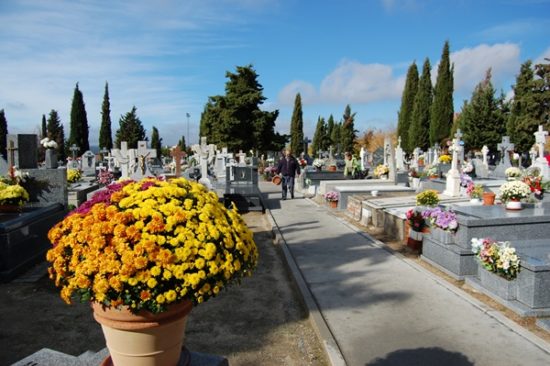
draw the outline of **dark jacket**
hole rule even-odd
[[[300,169],[297,160],[292,156],[291,155],[288,161],[287,161],[286,157],[283,157],[279,162],[277,168],[277,173],[279,173],[285,176],[295,177],[295,175],[300,173]]]

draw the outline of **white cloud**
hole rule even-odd
[[[450,57],[451,61],[454,65],[454,83],[455,91],[470,92],[480,82],[484,79],[487,69],[492,68],[492,79],[493,83],[497,88],[503,82],[508,80],[516,74],[520,67],[520,47],[516,44],[505,43],[492,45],[482,44],[472,48],[466,48],[451,53]],[[435,75],[435,72],[431,74]]]
[[[344,60],[329,74],[321,81],[318,91],[312,83],[304,81],[294,81],[284,87],[279,94],[278,99],[282,105],[291,105],[297,92],[301,93],[303,104],[332,103],[357,103],[361,104],[400,98],[404,84],[404,76],[395,77],[391,66],[380,64],[364,64],[354,61]]]

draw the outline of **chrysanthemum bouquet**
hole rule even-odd
[[[509,178],[516,178],[521,177],[522,173],[520,169],[517,167],[510,167],[505,170],[505,176]]]
[[[229,210],[219,203],[217,195],[198,183],[190,182],[182,178],[165,181],[149,178],[136,182],[132,181],[113,184],[73,212],[50,230],[48,236],[54,247],[47,254],[47,260],[52,263],[49,271],[50,277],[61,290],[61,297],[68,303],[74,298],[84,301],[94,301],[110,307],[126,305],[133,311],[145,310],[155,313],[165,311],[168,305],[187,299],[196,304],[215,296],[224,288],[243,277],[250,275],[257,263],[258,252],[251,232],[235,209]]]
[[[339,196],[338,192],[334,191],[330,191],[324,194],[324,196],[325,200],[329,202],[333,202],[338,201],[339,197]]]
[[[51,140],[47,137],[41,140],[40,141],[40,142],[44,148],[49,149],[57,149],[58,145],[55,140]]]
[[[521,181],[510,181],[501,185],[499,189],[500,193],[500,199],[505,202],[512,200],[519,200],[527,198],[530,196],[531,192],[529,185]]]
[[[29,195],[27,191],[21,185],[17,184],[11,185],[0,181],[0,205],[12,205],[21,206],[29,200]]]
[[[389,167],[383,164],[379,164],[375,169],[373,173],[374,173],[375,176],[380,177],[380,176],[389,174]]]
[[[515,248],[511,247],[509,242],[499,242],[486,238],[482,239],[474,238],[471,241],[473,251],[477,259],[484,268],[509,280],[514,279],[520,271],[520,260],[516,252]]]
[[[324,166],[324,160],[318,158],[314,160],[312,164],[315,168],[320,169]]]
[[[451,232],[455,232],[458,228],[458,224],[457,217],[455,212],[451,210],[444,210],[439,207],[435,207],[430,209],[424,210],[422,213],[423,218],[429,222],[431,226],[437,227],[443,230]]]
[[[451,156],[446,154],[447,155],[441,155],[438,160],[439,160],[439,162],[443,164],[447,164],[451,163],[452,159],[452,157]]]
[[[439,203],[439,199],[438,192],[435,190],[426,190],[416,195],[416,205],[419,206],[435,206]]]
[[[67,182],[70,183],[74,183],[78,181],[82,178],[82,174],[80,170],[78,169],[73,169],[69,168],[68,170],[67,168]]]

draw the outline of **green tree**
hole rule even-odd
[[[334,151],[337,153],[341,153],[342,151],[341,137],[342,123],[334,123],[333,130],[332,128],[331,138],[332,146],[334,147]]]
[[[311,148],[312,152],[312,156],[317,156],[318,152],[319,151],[323,149],[323,146],[326,133],[326,124],[324,118],[323,118],[319,116],[317,122],[316,127],[312,141]]]
[[[4,159],[7,159],[7,143],[8,125],[4,109],[0,109],[0,152]]]
[[[47,128],[48,138],[55,141],[58,145],[57,150],[57,156],[59,160],[64,161],[68,155],[66,151],[67,146],[66,146],[64,134],[64,129],[57,111],[52,109],[49,115],[47,122]]]
[[[99,135],[99,143],[100,149],[106,148],[110,150],[113,146],[112,135],[110,111],[110,103],[108,87],[108,83],[105,83],[105,90],[103,99],[102,108],[101,114],[102,118]]]
[[[429,137],[430,115],[432,100],[431,67],[429,59],[427,57],[423,66],[423,71],[418,83],[418,91],[415,97],[412,116],[412,123],[409,132],[409,137],[408,141],[410,146],[419,147],[425,151],[429,148]]]
[[[410,153],[415,148],[409,142],[409,131],[412,124],[412,115],[415,97],[418,90],[418,86],[419,78],[418,71],[415,61],[410,66],[408,70],[405,84],[402,96],[400,109],[398,113],[397,135],[401,137],[401,146],[405,152]]]
[[[263,87],[258,81],[258,75],[251,65],[237,67],[236,73],[226,72],[227,80],[225,87],[225,96],[210,96],[201,115],[200,130],[200,135],[207,137],[208,142],[223,146],[227,146],[229,151],[235,152],[239,150],[247,151],[253,149],[263,153],[269,150],[279,150],[283,148],[286,140],[286,136],[275,133],[275,121],[278,115],[278,111],[262,111],[259,107],[266,99],[263,95]]]
[[[142,141],[146,140],[146,132],[143,126],[141,121],[138,117],[136,113],[137,109],[134,105],[131,111],[122,116],[119,121],[119,129],[116,131],[115,144],[119,148],[121,142],[126,141],[128,145],[128,148],[137,148],[138,141]]]
[[[291,140],[290,143],[290,148],[293,155],[299,155],[302,151],[304,141],[303,124],[303,115],[302,108],[301,97],[300,93],[297,93],[295,98],[293,114],[292,115],[290,129]]]
[[[187,147],[186,145],[185,136],[182,135],[181,139],[179,140],[177,145],[179,146],[182,151],[186,151]]]
[[[160,138],[158,129],[154,126],[152,128],[151,144],[151,148],[156,150],[157,159],[161,159],[162,155],[162,138]]]
[[[496,98],[494,89],[491,82],[491,68],[487,72],[484,80],[478,84],[474,90],[470,101],[465,103],[462,110],[460,118],[460,127],[464,134],[464,138],[465,150],[480,149],[486,144],[491,151],[496,151],[497,145],[501,140],[506,128],[504,115],[501,109],[503,96]]]
[[[510,117],[507,123],[507,131],[515,145],[516,151],[524,152],[529,150],[535,142],[534,134],[537,130],[539,124],[545,126],[547,130],[550,125],[549,119],[550,113],[550,64],[541,64],[535,65],[535,70],[533,70],[531,61],[526,61],[521,67],[520,72],[516,79],[516,83],[513,87],[514,91],[514,97],[511,103]]]
[[[453,102],[453,98],[454,80],[453,76],[454,68],[450,63],[449,50],[449,42],[446,41],[443,48],[441,60],[438,67],[438,71],[436,83],[433,92],[433,103],[431,107],[431,116],[429,133],[430,145],[439,144],[446,138],[450,136],[450,132],[452,128],[454,111]]]
[[[41,126],[41,138],[43,138],[47,137],[47,126],[46,117],[43,113],[42,117]]]
[[[348,104],[345,109],[342,121],[341,130],[341,147],[342,151],[351,152],[349,153],[354,153],[354,144],[356,137],[357,132],[354,127],[354,121],[356,113],[351,113],[351,109]]]
[[[68,145],[76,144],[79,148],[81,154],[89,149],[89,143],[88,136],[89,130],[86,111],[82,93],[79,89],[79,86],[77,82],[74,92],[71,111],[70,132],[68,143]]]
[[[333,140],[332,141],[332,136],[334,129],[335,123],[333,115],[331,114],[328,119],[327,122],[326,137],[327,135],[327,144],[326,149],[327,149],[331,146],[336,147],[337,142]]]

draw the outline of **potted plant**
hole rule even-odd
[[[499,189],[500,193],[500,198],[505,204],[507,209],[514,210],[518,210],[522,209],[521,200],[529,197],[531,193],[531,189],[525,182],[521,181],[510,181],[501,185]]]
[[[110,349],[113,365],[133,365],[136,361],[133,352],[140,354],[140,365],[176,365],[180,357],[185,321],[193,305],[199,304],[219,294],[221,290],[249,275],[256,266],[258,252],[251,232],[235,209],[226,209],[215,194],[200,184],[181,178],[164,181],[152,178],[148,178],[138,181],[128,181],[113,183],[69,214],[49,231],[48,236],[54,247],[47,252],[47,260],[52,264],[48,270],[50,277],[61,290],[61,298],[69,304],[73,299],[92,303],[95,318],[101,325],[109,344],[117,344],[122,348]],[[130,337],[121,341],[111,340],[113,336]],[[154,343],[145,345],[137,342],[145,339]]]
[[[466,187],[466,192],[470,198],[470,202],[476,204],[481,204],[481,200],[483,193],[483,185],[479,184],[475,184],[472,182]]]
[[[44,148],[45,150],[45,164],[46,168],[54,169],[57,168],[57,155],[55,150],[59,147],[55,140],[51,140],[47,137],[39,141]]]
[[[415,168],[411,168],[408,173],[410,180],[410,186],[415,189],[419,187],[420,183],[420,176]]]
[[[0,212],[19,212],[24,204],[29,201],[29,195],[26,189],[22,185],[25,181],[25,176],[18,170],[14,167],[12,167],[8,176],[0,178]]]
[[[446,154],[445,155],[441,155],[438,160],[440,164],[450,164],[452,160],[452,157],[450,155]]]
[[[317,171],[321,171],[322,168],[324,164],[324,161],[321,159],[317,158],[316,160],[315,158],[312,164],[316,169]]]
[[[81,179],[82,177],[82,172],[78,169],[67,168],[67,182],[70,183],[75,183]]]
[[[520,271],[520,259],[515,250],[510,244],[510,242],[501,242],[486,238],[482,239],[474,238],[471,240],[472,250],[479,264],[480,268],[478,272],[481,284],[489,290],[504,299],[511,300],[515,298],[517,285],[514,280]]]
[[[426,206],[430,207],[435,206],[439,203],[439,199],[438,192],[435,190],[426,190],[416,195],[416,206]]]
[[[505,176],[506,176],[508,180],[515,180],[520,177],[521,177],[522,173],[519,167],[510,167],[505,170]]]
[[[383,164],[379,164],[375,169],[373,173],[374,173],[375,176],[381,179],[387,179],[389,172],[389,168],[388,166]]]
[[[414,250],[420,251],[422,247],[422,240],[423,236],[422,232],[426,225],[424,218],[421,211],[415,208],[411,208],[406,213],[406,220],[407,246]]]
[[[325,192],[324,197],[325,199],[328,203],[331,208],[337,208],[337,204],[339,199],[339,193],[335,191],[330,191],[326,193]]]

